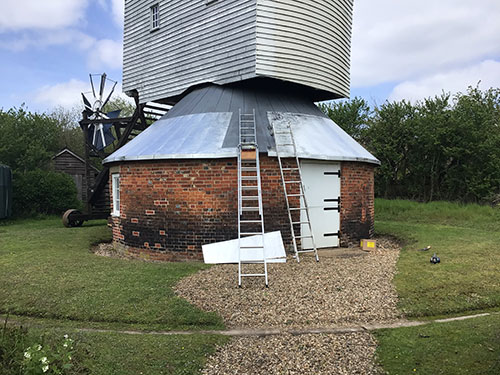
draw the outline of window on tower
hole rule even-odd
[[[160,28],[160,22],[159,3],[152,5],[150,9],[151,25],[151,31],[156,30]]]

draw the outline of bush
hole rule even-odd
[[[67,335],[48,338],[43,335],[38,337],[23,327],[9,326],[6,319],[0,327],[0,373],[3,375],[48,375],[83,374],[88,372],[85,368],[81,366],[78,360],[73,358],[74,354],[73,340]]]
[[[18,216],[25,216],[37,214],[61,214],[68,209],[73,208],[81,208],[81,204],[77,198],[77,192],[75,184],[72,178],[65,174],[56,172],[39,170],[35,170],[20,174],[15,174],[13,181],[13,203],[14,213]]]

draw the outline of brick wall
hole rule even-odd
[[[119,168],[120,178],[120,217],[112,217],[113,237],[116,248],[130,256],[160,261],[183,260],[202,260],[201,245],[237,238],[237,159],[214,159],[212,160],[173,160],[123,163]],[[263,196],[265,232],[281,230],[286,247],[291,248],[290,227],[277,159],[261,155],[260,159]],[[373,195],[373,169],[367,169],[363,163],[346,163],[348,178],[341,177],[354,187],[360,187],[358,174],[371,173],[371,194]],[[350,223],[346,228],[354,228],[354,215],[349,213],[347,207],[355,205],[351,200],[342,201],[341,229],[344,215]],[[365,210],[372,214],[364,216],[365,222],[368,217],[373,218],[373,196],[370,200],[364,200],[372,207]],[[362,166],[361,170],[356,174],[357,166]]]
[[[341,165],[341,222],[340,226],[341,236],[341,246],[347,246],[352,244],[359,245],[359,240],[372,237],[374,229],[374,168],[373,164],[354,162],[343,162]]]

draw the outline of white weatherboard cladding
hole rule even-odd
[[[338,210],[340,199],[340,163],[335,163],[321,162],[306,160],[301,160],[301,167],[302,181],[303,183],[314,237],[315,245],[319,248],[337,247],[339,243],[338,233],[340,229],[340,211]],[[302,242],[302,249],[313,249],[311,238],[304,238]],[[309,225],[301,225],[301,236],[310,236]],[[301,221],[306,221],[306,216],[305,211],[301,211]]]
[[[105,159],[104,163],[134,160],[181,159],[198,158],[214,158],[235,157],[237,153],[236,148],[221,148],[230,123],[232,113],[203,113],[176,117],[157,121],[137,137]],[[207,124],[216,124],[216,126],[207,126]]]
[[[321,160],[344,161],[358,161],[376,164],[381,164],[378,160],[351,137],[330,119],[326,117],[302,114],[286,113],[268,112],[268,117],[270,124],[274,126],[277,130],[284,129],[289,125],[292,130],[296,145],[297,155],[300,158]],[[294,156],[290,147],[290,153],[281,155],[283,157],[290,157]],[[269,151],[269,156],[275,156],[277,153]]]
[[[257,75],[272,77],[295,82],[348,97],[350,89],[350,49],[353,0],[257,0],[256,59],[256,71]]]
[[[225,84],[258,77],[274,78],[303,85],[320,90],[320,100],[349,96],[350,46],[353,0],[218,0],[208,3],[202,0],[125,0],[123,91],[135,89],[139,90],[141,102],[169,100],[183,93],[191,87],[205,83]],[[154,3],[159,5],[160,28],[151,32],[151,7]]]
[[[221,84],[236,81],[255,76],[255,0],[233,0],[215,1],[208,5],[204,0],[126,0],[125,5],[123,91],[135,89],[139,90],[141,102],[158,100],[181,94],[189,87],[206,82],[212,82]],[[160,26],[158,30],[150,31],[150,7],[155,3],[159,4]]]

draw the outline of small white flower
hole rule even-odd
[[[71,355],[68,355],[68,360],[71,360],[72,359]]]
[[[24,353],[24,356],[25,358],[30,359],[31,357],[31,353],[27,351]]]
[[[44,373],[48,371],[49,367],[50,366],[46,365],[42,367],[42,370]]]
[[[47,365],[49,362],[47,358],[48,357],[43,357],[39,360],[43,363],[41,364]]]
[[[68,347],[68,343],[65,342],[63,345],[64,348],[67,348]]]
[[[64,336],[65,339],[68,339],[68,335],[66,333]]]
[[[40,351],[42,348],[43,347],[39,344],[37,347],[37,351]]]

